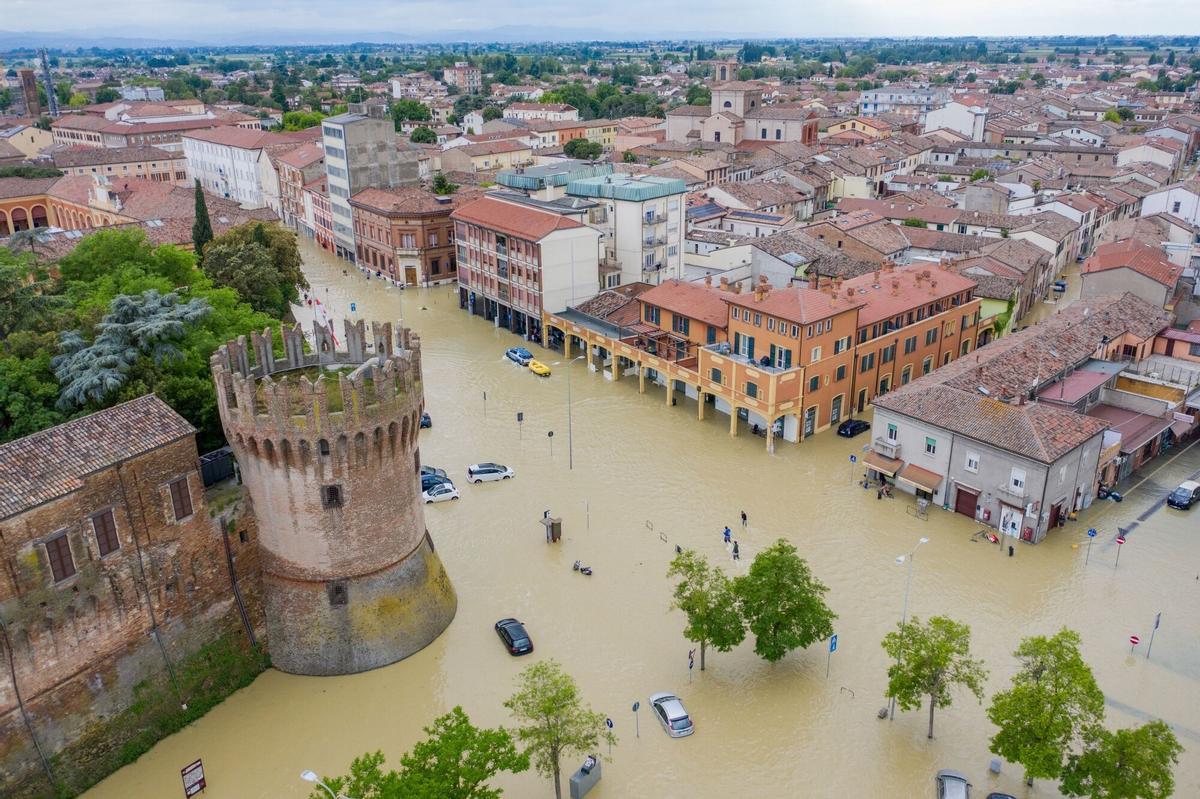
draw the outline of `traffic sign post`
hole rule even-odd
[[[611,731],[614,727],[614,722],[609,716],[605,721],[607,729]],[[612,741],[610,737],[608,744],[609,746],[609,753],[611,758],[612,746]]]
[[[826,678],[828,679],[830,671],[831,658],[832,654],[837,650],[838,642],[838,634],[833,634],[830,638],[827,656],[827,669]]]
[[[516,413],[516,420],[518,424],[519,430],[519,441],[522,437],[524,414],[521,410]]]
[[[694,666],[694,660],[695,650],[691,649],[688,653],[688,663],[689,681],[689,685],[692,681],[692,677]]]
[[[1116,539],[1115,539],[1118,546],[1117,555],[1114,564],[1114,570],[1119,564],[1119,559],[1122,547],[1126,541],[1124,534],[1123,533],[1118,535]]]
[[[640,738],[640,728],[638,712],[641,702],[635,701],[632,706],[632,710],[635,716],[635,737]]]
[[[1146,655],[1146,659],[1149,659],[1153,644],[1156,631],[1160,625],[1162,612],[1156,613],[1156,618],[1152,630],[1151,636],[1149,641]]]
[[[1140,642],[1140,638],[1136,635],[1132,635],[1128,638],[1131,645],[1131,656],[1135,648]]]
[[[547,431],[547,436],[549,440],[550,444],[550,455],[553,459],[553,443],[554,431]]]
[[[1090,551],[1093,539],[1097,536],[1097,531],[1095,528],[1091,528],[1087,531],[1088,543],[1087,553],[1085,557],[1085,566],[1090,559]]]

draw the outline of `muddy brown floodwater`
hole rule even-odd
[[[908,610],[919,617],[946,613],[971,625],[973,650],[989,665],[988,695],[1006,684],[1016,665],[1010,654],[1023,636],[1076,628],[1108,702],[1108,723],[1125,726],[1160,716],[1173,726],[1185,748],[1177,772],[1177,796],[1200,797],[1200,509],[1187,514],[1159,507],[1131,533],[1116,569],[1116,527],[1130,523],[1200,465],[1200,447],[1177,453],[1121,504],[1102,502],[1037,546],[1019,545],[1013,558],[994,545],[972,542],[977,523],[937,509],[925,521],[910,515],[908,496],[882,501],[856,485],[848,457],[869,442],[865,434],[849,441],[827,432],[768,456],[762,439],[745,432],[733,440],[720,413],[698,422],[692,400],[667,408],[661,387],[637,394],[637,380],[611,383],[579,361],[571,370],[573,435],[568,436],[567,369],[557,354],[530,347],[554,369],[542,380],[502,358],[519,339],[459,310],[451,287],[400,292],[307,247],[308,278],[336,315],[403,320],[423,336],[426,399],[435,426],[421,433],[423,462],[445,468],[461,487],[462,500],[428,506],[426,521],[460,599],[457,618],[426,650],[393,666],[350,677],[305,678],[272,671],[89,792],[88,799],[159,799],[181,795],[179,769],[199,757],[205,761],[209,799],[302,799],[308,792],[298,773],[342,774],[356,754],[381,748],[395,763],[432,719],[459,703],[481,725],[511,723],[502,704],[529,658],[513,659],[502,650],[491,625],[506,615],[524,620],[538,648],[531,659],[556,658],[577,680],[588,703],[612,718],[619,741],[592,797],[932,797],[935,771],[953,767],[969,774],[979,797],[998,789],[1020,796],[1057,797],[1055,785],[1022,786],[1019,768],[1006,764],[999,778],[988,773],[990,727],[983,707],[962,692],[936,717],[935,740],[926,740],[926,711],[898,712],[894,722],[880,721],[886,664],[879,641],[900,619],[906,571],[894,561],[924,536],[932,540],[916,554]],[[707,671],[688,674],[682,615],[668,610],[671,587],[664,575],[676,544],[695,548],[734,573],[744,573],[756,552],[781,536],[795,543],[830,590],[839,642],[826,679],[826,648],[819,644],[770,665],[755,656],[750,641],[728,654],[710,653]],[[649,693],[667,690],[682,696],[698,727],[690,739],[669,740],[646,709]],[[502,483],[465,484],[465,466],[488,459],[510,464],[518,477]],[[496,781],[512,797],[552,797],[549,783],[530,773]],[[564,519],[564,541],[548,547],[538,520],[545,508]],[[720,538],[724,525],[734,527],[744,559],[734,564]],[[1155,615],[1164,613],[1150,660],[1143,658]],[[589,579],[571,571],[577,558],[595,570]],[[1087,527],[1100,529],[1085,566]],[[632,702],[641,700],[640,737],[636,738]],[[1128,635],[1139,634],[1143,643],[1131,657]],[[745,509],[750,525],[741,531],[737,514]]]

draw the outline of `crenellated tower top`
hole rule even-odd
[[[248,347],[245,335],[220,346],[209,361],[216,382],[221,417],[229,429],[251,435],[256,432],[307,439],[330,438],[420,412],[422,406],[420,338],[408,328],[390,323],[372,323],[368,342],[365,321],[344,321],[344,341],[338,342],[331,325],[313,324],[312,346],[307,348],[301,325],[281,326],[283,356],[277,357],[271,328],[252,333]]]

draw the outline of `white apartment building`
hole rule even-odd
[[[870,117],[885,113],[898,114],[921,122],[925,121],[926,114],[944,104],[948,98],[948,93],[942,89],[891,85],[861,92],[859,100],[860,115]]]
[[[515,102],[507,106],[503,111],[503,118],[508,119],[554,121],[578,121],[580,117],[577,109],[569,104],[555,103],[550,104],[526,102]]]
[[[236,127],[218,127],[209,129],[187,132],[181,138],[182,148],[187,164],[188,181],[199,179],[205,190],[235,201],[245,208],[259,208],[266,205],[260,162],[264,148],[274,145],[299,145],[299,141],[285,135]]]
[[[567,186],[567,195],[590,198],[606,205],[603,221],[595,226],[602,232],[600,269],[604,288],[641,281],[657,284],[669,279],[683,277],[683,259],[686,228],[686,188],[683,180],[658,176],[613,174],[572,180]]]

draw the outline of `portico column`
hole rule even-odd
[[[639,388],[638,387],[639,394],[644,394],[645,392],[646,369],[639,361],[637,365],[638,370]]]
[[[734,437],[738,436],[738,411],[737,407],[731,405],[730,410],[730,435]]]
[[[698,409],[697,416],[698,420],[703,421],[705,417],[705,400],[706,394],[701,388],[698,392]]]
[[[767,426],[766,437],[766,446],[768,453],[774,453],[775,449],[774,443],[775,439],[774,424],[770,422]]]

